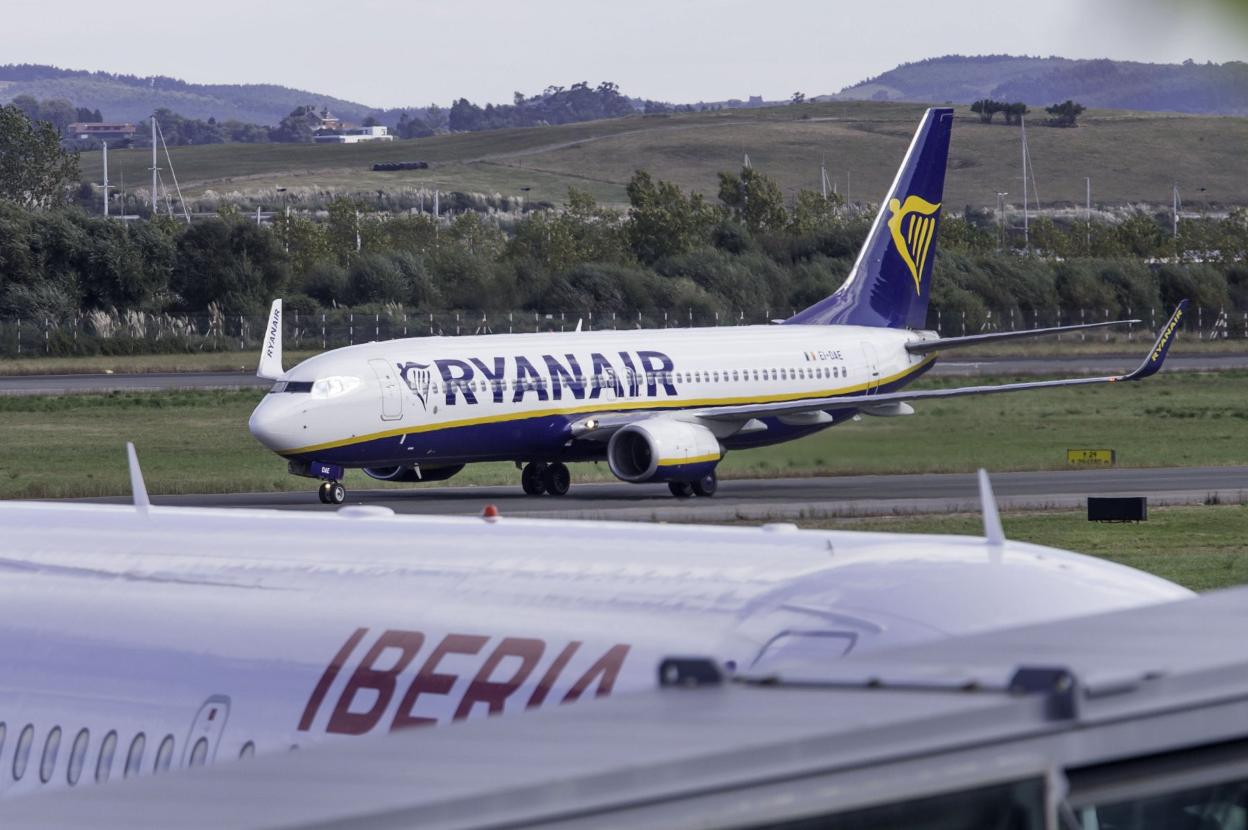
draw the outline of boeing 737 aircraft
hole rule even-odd
[[[1058,333],[1132,321],[944,338],[924,329],[953,114],[952,109],[931,109],[925,114],[848,279],[834,294],[778,325],[725,328],[610,331],[403,339],[352,346],[315,356],[284,372],[281,364],[281,300],[274,303],[257,375],[276,382],[249,421],[254,437],[288,460],[291,473],[322,479],[321,501],[342,503],[344,468],[361,468],[375,480],[444,481],[474,461],[514,461],[525,493],[564,495],[571,485],[567,462],[606,460],[612,473],[625,482],[667,482],[674,496],[711,496],[717,488],[716,467],[727,450],[770,445],[799,438],[863,414],[881,416],[911,415],[910,401],[1142,379],[1159,370],[1186,303],[1179,305],[1140,368],[1126,375],[912,392],[903,389],[933,365],[938,351],[1001,339]]]
[[[380,506],[350,506],[331,514],[150,507],[131,451],[136,506],[0,503],[0,646],[0,797],[154,774],[324,741],[545,707],[655,687],[663,657],[708,657],[733,670],[765,675],[786,659],[831,660],[874,649],[1180,599],[1192,594],[1164,580],[1102,560],[1004,539],[984,475],[985,538],[798,530],[794,527],[728,528],[532,520],[401,517]]]

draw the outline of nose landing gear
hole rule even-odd
[[[536,496],[544,493],[555,496],[562,496],[568,494],[570,487],[570,472],[565,464],[559,463],[531,462],[522,467],[521,481],[522,489],[527,495]]]
[[[340,482],[334,481],[325,481],[320,486],[318,490],[318,495],[322,503],[326,504],[341,505],[345,500],[345,488]]]

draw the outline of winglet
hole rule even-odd
[[[1144,360],[1136,370],[1120,379],[1127,381],[1136,381],[1149,377],[1160,370],[1190,301],[1184,298],[1178,305],[1167,323],[1160,332],[1151,350]]]
[[[991,546],[1003,546],[1006,540],[988,474],[982,467],[978,472],[978,482],[984,528],[984,534],[986,543]]]
[[[280,298],[273,301],[266,326],[264,342],[256,374],[260,378],[272,380],[277,380],[285,373],[282,364],[282,301]]]
[[[126,442],[130,479],[135,509],[140,513],[146,514],[150,505],[149,499],[133,442]]]
[[[574,332],[581,332],[582,328],[583,318],[578,318],[577,324]]]

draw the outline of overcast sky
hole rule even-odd
[[[59,0],[55,3],[14,2],[4,12],[5,43],[0,60],[145,75],[166,75],[202,83],[276,83],[383,107],[445,103],[462,96],[480,103],[510,101],[514,90],[532,94],[548,85],[613,80],[629,95],[679,102],[762,95],[769,99],[829,93],[902,63],[940,55],[998,53],[1115,58],[1159,62],[1248,60],[1248,22],[1229,19],[1215,0],[1061,0],[982,3],[965,0],[771,0],[762,3],[737,0],[519,0],[474,3],[467,0],[221,0],[192,4],[134,0],[116,4],[95,0]]]

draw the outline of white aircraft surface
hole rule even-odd
[[[383,507],[353,506],[326,513],[150,507],[131,451],[136,506],[0,503],[0,648],[5,657],[0,683],[0,797],[77,787],[368,734],[500,714],[653,688],[663,657],[709,656],[728,668],[765,672],[772,663],[794,658],[826,660],[892,646],[1186,598],[1192,593],[1169,582],[1107,561],[1004,539],[984,475],[986,538],[799,530],[789,525],[747,528],[398,516]]]
[[[521,483],[526,493],[564,495],[571,485],[567,462],[606,460],[613,474],[625,482],[667,482],[674,496],[711,496],[717,488],[716,466],[728,450],[766,446],[799,438],[863,414],[887,417],[912,414],[910,401],[1142,379],[1159,370],[1185,306],[1181,303],[1140,368],[1128,375],[918,391],[903,389],[933,365],[938,351],[996,340],[1115,325],[1128,321],[945,338],[924,329],[953,114],[952,109],[930,109],[922,121],[846,283],[828,298],[773,326],[431,337],[375,342],[326,352],[285,371],[281,361],[281,300],[274,302],[257,375],[277,382],[249,419],[254,437],[289,461],[290,473],[321,479],[320,500],[337,504],[346,499],[341,480],[348,466],[379,480],[443,481],[474,461],[512,461],[522,468]]]

